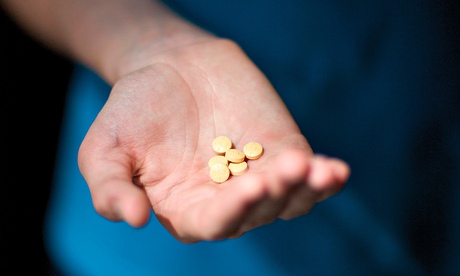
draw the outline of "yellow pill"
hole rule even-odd
[[[248,169],[248,166],[246,162],[244,161],[240,163],[230,163],[228,166],[229,169],[231,174],[236,176],[244,174]]]
[[[220,136],[218,137],[217,137],[213,140],[212,147],[215,153],[219,155],[224,155],[226,151],[227,151],[232,148],[232,144],[231,139],[225,136]]]
[[[244,161],[246,156],[245,155],[242,151],[235,149],[230,149],[225,153],[225,157],[231,162],[235,163],[239,163]]]
[[[224,156],[218,155],[213,157],[208,161],[209,168],[210,166],[211,168],[214,164],[219,163],[223,164],[227,166],[228,165],[228,161],[226,157]]]
[[[220,163],[215,163],[210,169],[210,176],[213,181],[219,183],[225,182],[229,177],[230,176],[230,172],[229,168],[225,165]]]
[[[263,148],[261,144],[257,142],[249,142],[243,147],[243,151],[246,156],[246,158],[251,160],[258,159],[263,153]]]

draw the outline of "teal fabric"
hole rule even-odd
[[[123,223],[111,223],[94,212],[88,189],[78,170],[76,157],[80,142],[108,96],[111,88],[87,68],[77,64],[68,98],[53,190],[46,223],[46,241],[51,258],[61,270],[73,275],[404,275],[459,274],[460,267],[456,259],[460,254],[460,203],[456,200],[460,193],[460,73],[458,40],[452,39],[459,25],[453,25],[447,5],[434,1],[277,1],[273,0],[247,1],[188,1],[173,0],[165,2],[186,18],[220,36],[235,40],[268,77],[284,100],[315,151],[345,159],[353,169],[350,181],[341,193],[317,205],[311,214],[291,221],[279,221],[249,232],[239,239],[186,245],[179,243],[167,233],[154,217],[144,229],[134,229]]]

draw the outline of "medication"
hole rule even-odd
[[[260,158],[262,155],[264,150],[261,144],[257,142],[249,142],[244,146],[242,151],[233,148],[233,143],[227,136],[219,136],[213,140],[212,147],[214,151],[217,155],[209,159],[208,164],[210,168],[210,176],[213,181],[217,183],[223,183],[231,176],[238,176],[244,174],[249,168],[247,160],[254,160]]]
[[[235,163],[239,163],[244,161],[246,156],[245,155],[242,151],[235,149],[229,149],[229,150],[225,152],[225,156],[228,160],[229,161]]]
[[[244,161],[240,163],[230,163],[228,166],[228,167],[230,171],[231,175],[235,175],[236,176],[244,174],[248,169],[248,167],[247,162]]]
[[[232,148],[232,144],[231,139],[225,136],[220,136],[216,138],[215,138],[212,144],[212,147],[215,153],[219,155],[224,155],[228,150]]]
[[[214,164],[219,163],[223,164],[227,166],[228,164],[228,160],[225,156],[217,155],[213,157],[208,161],[209,168],[210,166],[211,168]]]
[[[243,147],[243,151],[247,159],[253,160],[257,159],[261,156],[263,152],[263,148],[261,144],[257,142],[249,142]]]
[[[215,163],[210,169],[210,176],[212,180],[218,183],[220,183],[224,182],[228,179],[230,175],[230,171],[227,165],[225,165],[221,163]]]

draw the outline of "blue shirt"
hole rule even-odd
[[[55,182],[46,222],[46,241],[50,256],[60,270],[71,274],[88,275],[400,275],[446,274],[460,273],[460,266],[456,260],[460,254],[460,204],[457,198],[460,194],[460,95],[458,51],[442,7],[433,1],[317,1],[235,0],[231,1],[199,0],[193,1],[172,0],[164,1],[185,18],[218,35],[235,40],[267,76],[287,105],[315,152],[342,158],[350,164],[353,173],[343,192],[317,205],[309,215],[289,221],[279,221],[248,232],[239,239],[186,245],[173,239],[153,216],[146,227],[137,230],[124,223],[109,222],[94,211],[88,189],[77,167],[78,148],[89,127],[109,95],[110,87],[87,68],[77,64],[68,98],[55,177]]]

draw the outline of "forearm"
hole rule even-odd
[[[43,43],[67,56],[92,68],[110,83],[113,83],[123,75],[138,68],[138,59],[145,58],[129,54],[142,55],[147,49],[150,55],[156,52],[161,52],[173,47],[196,42],[205,38],[210,38],[208,34],[180,18],[173,13],[159,1],[145,0],[38,0],[31,1],[22,0],[3,0],[2,3],[5,9],[33,36]],[[135,52],[135,48],[144,50]]]

